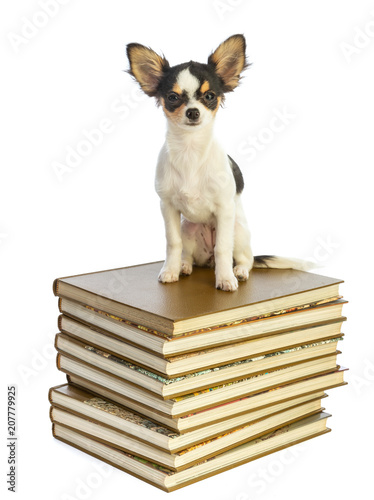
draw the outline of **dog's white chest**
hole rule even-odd
[[[210,223],[214,215],[215,205],[196,185],[194,188],[188,189],[185,187],[181,187],[180,189],[176,189],[172,197],[172,203],[183,215],[188,220],[195,223]]]
[[[235,192],[234,179],[228,165],[227,156],[220,146],[214,142],[209,142],[210,146],[206,147],[200,136],[199,141],[196,137],[196,144],[192,142],[175,151],[177,142],[170,141],[161,151],[156,176],[156,189],[161,199],[169,201],[175,209],[182,213],[185,218],[191,222],[213,225],[217,214],[217,206],[222,204],[222,200],[231,198]]]

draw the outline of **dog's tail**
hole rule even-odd
[[[265,268],[288,269],[294,269],[298,270],[307,271],[318,266],[312,262],[299,259],[289,258],[267,255],[262,255],[260,256],[255,256],[253,268]]]

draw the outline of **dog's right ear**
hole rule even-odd
[[[165,58],[160,56],[151,49],[140,44],[132,43],[127,46],[127,54],[130,64],[130,70],[128,71],[138,82],[145,93],[149,96],[154,97],[157,93],[157,88],[161,80],[165,73],[170,67],[169,63]]]

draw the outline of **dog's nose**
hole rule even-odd
[[[196,108],[189,108],[188,110],[187,108],[186,114],[187,118],[192,122],[196,122],[199,119],[200,115],[200,111]]]

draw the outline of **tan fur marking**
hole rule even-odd
[[[201,93],[203,94],[209,90],[210,86],[208,81],[206,79],[202,85],[200,89]]]
[[[219,95],[217,98],[217,105],[214,111],[213,112],[214,116],[217,113],[221,103],[222,98]]]
[[[164,112],[167,117],[168,118],[172,118],[172,113],[168,111],[166,107],[165,106],[165,102],[164,98],[161,98],[161,104]]]
[[[177,82],[173,85],[172,90],[172,91],[180,95],[182,94],[182,90]]]
[[[165,102],[164,98],[161,98],[161,104],[163,108],[163,110],[167,118],[171,120],[174,123],[180,123],[185,113],[186,107],[186,105],[182,105],[173,112],[168,111],[166,107],[165,106]]]

